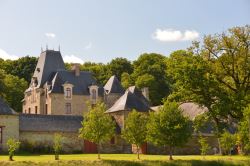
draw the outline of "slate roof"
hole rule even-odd
[[[42,87],[47,80],[48,80],[51,75],[51,73],[61,70],[65,70],[65,66],[61,55],[60,51],[47,50],[43,52],[42,52],[40,56],[35,70],[33,76],[37,78],[37,87]]]
[[[195,118],[195,117],[208,111],[209,110],[205,107],[202,107],[197,104],[190,102],[186,103],[184,103],[180,104],[179,108],[183,111],[183,115],[184,115],[190,118],[190,120],[194,120]],[[152,110],[157,111],[161,108],[159,107],[162,107],[162,105],[159,106],[151,107]]]
[[[195,117],[208,111],[209,110],[205,107],[199,106],[200,105],[193,103],[189,102],[187,103],[183,103],[178,107],[181,108],[183,110],[183,114],[187,116],[192,120],[196,119],[195,118]]]
[[[149,105],[149,102],[142,93],[142,91],[135,86],[132,86],[127,89],[128,90],[132,93],[134,94],[141,99],[144,103],[144,104]]]
[[[0,115],[12,115],[17,114],[13,109],[8,106],[8,104],[3,101],[4,100],[0,98]]]
[[[121,111],[125,110],[130,111],[133,109],[135,109],[140,112],[148,112],[150,109],[149,105],[145,104],[140,98],[133,93],[132,93],[128,90],[126,90],[126,91],[115,103],[112,107],[107,110],[108,114],[109,113],[120,111]]]
[[[55,93],[64,93],[63,90],[63,86],[61,86],[65,83],[69,83],[73,85],[73,94],[82,95],[87,95],[89,94],[89,90],[88,87],[93,84],[96,84],[96,80],[93,78],[91,73],[90,72],[82,71],[79,76],[75,76],[75,75],[74,71],[69,71],[63,70],[65,71],[57,71],[56,73],[52,74],[52,80],[48,80],[51,82],[51,87],[50,92]],[[100,91],[103,89],[99,88],[99,92]],[[100,92],[99,94],[101,94]]]
[[[124,93],[124,90],[120,83],[118,79],[114,74],[113,76],[111,76],[109,80],[107,82],[104,87],[104,89],[106,93],[106,94],[113,93],[122,93],[120,94]]]
[[[63,90],[63,84],[68,83],[72,84],[73,86],[73,95],[88,95],[89,91],[88,87],[91,85],[96,84],[96,80],[93,78],[92,73],[84,71],[81,71],[79,76],[75,76],[75,72],[66,70],[65,67],[60,51],[47,50],[43,52],[42,52],[39,58],[33,77],[37,78],[37,88],[42,88],[45,84],[50,85],[50,89],[49,89],[51,93],[64,93]],[[99,87],[98,91],[100,96],[104,95],[103,94],[103,87]],[[30,86],[26,91],[26,92],[31,90]]]
[[[20,114],[19,119],[19,127],[20,131],[25,131],[44,132],[56,132],[54,131],[61,132],[78,132],[79,128],[81,128],[82,127],[81,122],[83,119],[83,117],[81,116],[61,115],[44,115],[24,114]]]

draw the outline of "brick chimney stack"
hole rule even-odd
[[[76,72],[75,73],[75,76],[80,76],[80,64],[79,63],[75,63],[73,64],[72,65],[72,71]]]

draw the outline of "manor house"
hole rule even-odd
[[[103,101],[107,107],[107,112],[112,116],[116,123],[116,135],[107,143],[102,145],[101,151],[105,153],[131,153],[134,151],[133,146],[125,142],[121,137],[121,131],[124,126],[125,119],[130,111],[134,109],[141,112],[157,111],[158,107],[150,107],[149,94],[149,89],[146,87],[142,89],[132,86],[127,89],[123,88],[116,76],[112,76],[103,87],[97,83],[91,72],[81,71],[79,64],[72,64],[71,70],[67,70],[63,61],[60,51],[48,50],[42,52],[40,56],[28,89],[24,92],[23,107],[22,113],[18,114],[8,106],[5,102],[0,99],[0,149],[7,150],[6,144],[7,138],[14,138],[22,142],[22,148],[27,149],[31,146],[36,149],[51,149],[53,144],[53,138],[55,133],[61,133],[64,137],[63,146],[64,152],[73,152],[96,153],[96,145],[86,140],[83,140],[78,137],[78,132],[81,127],[81,122],[88,111],[89,106],[94,106],[99,101]],[[183,108],[183,112],[192,119],[199,114],[206,112],[206,108],[201,108],[192,103],[184,103],[179,107]],[[195,154],[199,153],[199,146],[197,140],[193,139],[188,143],[186,147],[177,150],[179,154]],[[149,144],[145,144],[141,149],[141,153],[151,153],[155,154],[164,152],[161,148],[157,148]],[[211,137],[210,142],[210,146],[217,147],[216,139],[212,135],[210,130],[206,132],[206,136]]]

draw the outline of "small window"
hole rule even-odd
[[[3,142],[3,127],[0,127],[0,144],[4,143]]]
[[[39,107],[35,106],[35,114],[37,114],[38,108]]]
[[[28,108],[28,114],[31,114],[31,108]]]
[[[65,113],[67,114],[71,114],[71,103],[66,103],[65,108]]]
[[[68,100],[69,99],[71,98],[71,94],[72,94],[71,88],[66,88],[65,92],[65,96]]]

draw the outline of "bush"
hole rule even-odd
[[[20,142],[15,140],[16,139],[9,138],[11,139],[8,139],[7,143],[9,155],[9,160],[12,161],[13,161],[13,157],[16,150],[19,149],[20,145]]]

